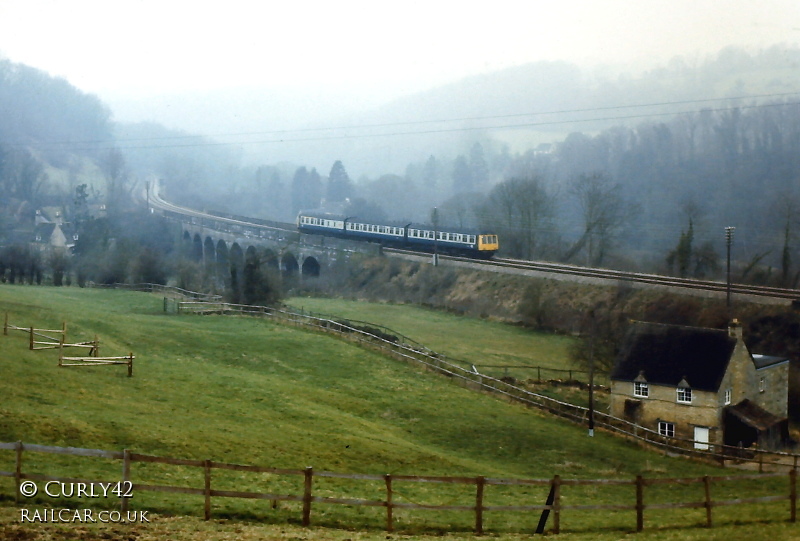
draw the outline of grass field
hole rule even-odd
[[[295,309],[378,323],[421,343],[440,354],[484,368],[483,374],[501,375],[506,371],[490,367],[503,365],[534,366],[562,370],[574,368],[569,359],[569,349],[575,340],[573,337],[540,332],[498,322],[466,317],[409,305],[369,303],[340,299],[298,297],[289,299],[285,302]],[[532,370],[511,369],[510,373],[519,377],[536,377],[536,372]],[[552,372],[545,371],[544,375],[553,376]]]
[[[161,297],[131,292],[0,285],[0,314],[8,312],[12,325],[57,328],[66,320],[70,339],[87,340],[99,335],[102,355],[136,354],[134,378],[127,378],[124,367],[58,368],[55,351],[29,351],[23,332],[0,338],[0,441],[132,451],[174,457],[351,473],[479,476],[502,478],[583,478],[682,477],[729,474],[733,472],[649,452],[601,432],[588,439],[585,429],[462,387],[445,378],[358,348],[334,338],[247,317],[164,315]],[[202,497],[139,493],[131,506],[159,513],[153,525],[97,526],[77,534],[76,525],[21,525],[11,500],[13,481],[0,477],[0,493],[5,497],[0,513],[0,538],[38,539],[56,534],[89,539],[135,531],[135,538],[214,539],[234,538],[301,539],[384,539],[382,509],[335,505],[315,505],[312,530],[297,528],[299,504],[283,502],[274,510],[265,502],[214,498],[212,522],[202,522]],[[686,529],[704,522],[703,510],[651,512],[643,539],[732,539],[732,531],[748,532],[750,539],[790,539],[797,527],[787,524],[786,502],[747,508],[722,508],[714,514],[721,527],[710,530]],[[458,322],[469,327],[463,336],[479,337],[520,330],[474,320],[455,321],[431,311],[418,332],[393,320],[393,306],[384,318],[379,306],[353,304],[347,317],[383,323],[424,343],[441,326],[440,335],[457,336]],[[397,537],[410,539],[437,532],[456,532],[444,538],[468,537],[474,520],[471,512],[397,511]],[[120,478],[119,461],[26,453],[24,471],[74,477]],[[576,513],[562,517],[563,539],[616,539],[626,535],[634,526],[631,513]],[[202,471],[192,468],[135,464],[132,475],[134,482],[202,487]],[[469,504],[475,489],[413,484],[399,488],[398,501]],[[299,492],[297,480],[239,474],[215,475],[215,486],[238,490]],[[380,487],[349,481],[324,480],[314,489],[321,494],[380,499]],[[534,529],[539,516],[497,512],[487,515],[486,528],[493,533]],[[491,488],[486,505],[508,505],[521,500],[530,505],[543,503],[547,490]],[[604,489],[571,491],[570,500],[590,503],[631,499],[630,490]],[[775,488],[777,481],[747,483],[745,490],[751,494]],[[557,352],[566,339],[540,335],[543,346]],[[0,470],[13,471],[14,452],[0,452]],[[678,494],[653,490],[652,501],[671,501]],[[44,499],[24,502],[26,506],[71,504]],[[718,496],[739,494],[741,487],[721,487]],[[508,338],[509,352],[525,350]],[[500,342],[485,348],[500,351]]]

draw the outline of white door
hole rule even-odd
[[[708,450],[709,448],[708,441],[709,443],[709,428],[705,427],[694,427],[694,448],[701,450]]]

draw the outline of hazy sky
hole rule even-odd
[[[400,92],[418,90],[469,75],[538,60],[565,60],[583,65],[603,63],[638,65],[662,62],[678,54],[693,58],[710,54],[728,45],[754,47],[800,43],[800,2],[796,0],[652,0],[470,1],[435,0],[391,2],[376,0],[276,1],[91,0],[0,0],[0,55],[62,77],[83,90],[99,94],[151,94],[246,85],[291,87],[314,85]]]

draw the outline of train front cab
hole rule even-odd
[[[481,257],[490,258],[499,248],[498,236],[493,234],[480,234],[478,237],[478,251]]]

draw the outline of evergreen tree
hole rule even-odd
[[[469,166],[471,174],[473,189],[481,189],[488,183],[489,177],[489,169],[484,154],[483,146],[480,143],[476,142],[473,146],[470,152]]]
[[[687,277],[693,256],[693,241],[694,237],[693,222],[690,217],[688,230],[682,232],[677,246],[667,257],[667,263],[671,271],[677,262],[678,274],[681,278]]]
[[[337,160],[333,165],[329,175],[326,199],[329,202],[343,202],[352,196],[352,183],[341,161]]]
[[[309,172],[306,167],[301,167],[296,170],[291,187],[291,202],[293,215],[296,215],[300,210],[307,209],[314,209],[319,207],[321,192],[321,180],[319,175],[314,168]]]
[[[474,183],[471,169],[467,160],[463,155],[459,155],[455,160],[452,178],[453,178],[453,191],[457,193],[462,192],[469,192],[474,190]]]

